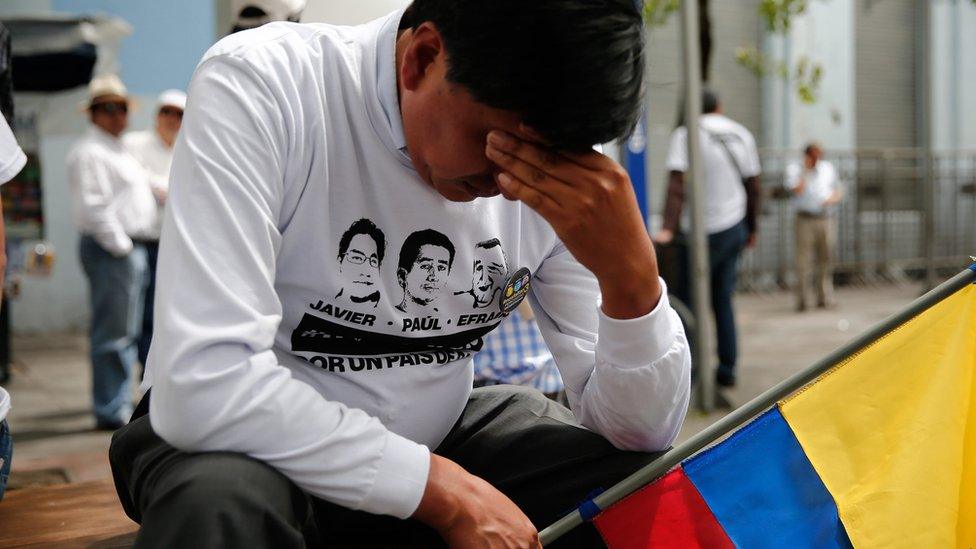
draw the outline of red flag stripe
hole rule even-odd
[[[653,483],[628,496],[600,514],[593,522],[610,549],[676,548],[684,549],[695,548],[731,548],[735,547],[706,504],[699,492],[679,467]]]

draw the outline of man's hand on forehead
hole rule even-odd
[[[622,318],[638,316],[649,312],[657,302],[660,292],[653,250],[628,174],[618,163],[595,151],[572,153],[548,148],[537,133],[522,124],[517,135],[496,130],[489,133],[485,154],[500,170],[497,176],[498,185],[506,198],[523,202],[547,220],[574,257],[597,277],[603,293],[605,314]]]

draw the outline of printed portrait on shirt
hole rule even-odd
[[[472,308],[487,308],[495,302],[496,295],[501,292],[508,271],[507,260],[499,239],[494,238],[477,243],[475,247],[472,267],[471,284],[470,289],[457,292],[454,295],[469,294],[473,300]]]
[[[336,296],[336,300],[343,300],[360,305],[366,304],[376,307],[381,297],[379,286],[379,272],[384,256],[385,242],[384,233],[371,221],[364,218],[356,221],[344,232],[340,240],[338,254],[339,270],[343,285]]]
[[[444,234],[432,229],[426,229],[409,234],[403,244],[398,258],[397,279],[403,291],[403,297],[397,308],[404,312],[421,314],[424,308],[431,307],[438,299],[450,273],[455,253],[454,245]]]

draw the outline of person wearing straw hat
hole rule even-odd
[[[162,92],[158,98],[155,125],[154,129],[127,133],[123,138],[124,143],[132,154],[138,159],[150,174],[151,189],[156,200],[158,216],[146,243],[148,266],[148,283],[145,295],[141,332],[138,344],[139,362],[145,366],[152,337],[156,262],[158,254],[159,238],[161,228],[162,212],[168,192],[169,175],[174,142],[181,126],[183,113],[186,103],[186,93],[180,90],[171,89]]]
[[[124,145],[120,137],[128,123],[128,111],[132,103],[121,80],[116,75],[103,75],[92,79],[85,109],[91,122],[90,130],[70,149],[66,164],[75,220],[80,233],[80,258],[89,283],[92,311],[90,347],[94,415],[98,429],[114,429],[124,425],[132,411],[130,382],[137,357],[137,343],[142,315],[147,265],[145,241],[151,237],[157,218],[156,203],[150,185],[150,175]]]

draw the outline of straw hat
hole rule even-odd
[[[118,76],[114,74],[104,74],[93,77],[89,83],[88,88],[88,99],[79,103],[79,111],[87,111],[92,105],[109,102],[127,102],[131,107],[135,107],[135,101],[129,97],[126,87]]]

